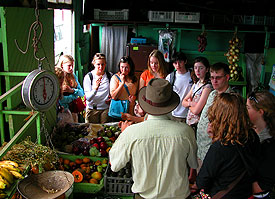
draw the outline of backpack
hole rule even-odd
[[[170,72],[170,83],[172,86],[173,87],[175,81],[176,71],[175,69],[171,74]],[[191,79],[189,83],[190,84],[192,85],[193,84],[193,80]],[[191,72],[190,70],[189,72]]]
[[[107,70],[106,72],[107,78],[109,79],[109,83],[111,78],[112,77],[112,73],[108,72]],[[92,85],[93,77],[93,76],[91,72],[88,73],[88,74],[90,78],[91,83]]]

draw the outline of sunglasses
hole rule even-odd
[[[105,54],[101,53],[97,53],[93,56],[96,58],[105,58]]]
[[[259,102],[256,97],[255,92],[251,92],[251,93],[248,98],[250,100],[252,100],[258,104]]]
[[[129,61],[129,57],[125,56],[121,58],[120,61],[120,62],[124,62],[122,63],[127,62]]]

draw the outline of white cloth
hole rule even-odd
[[[104,26],[102,29],[101,50],[100,52],[104,53],[106,56],[106,61],[107,63],[106,70],[115,73],[119,70],[117,66],[121,57],[125,55],[126,55],[126,47],[127,41],[128,27],[126,26]]]
[[[183,98],[187,95],[190,90],[192,86],[192,80],[189,71],[184,74],[180,74],[176,71],[174,84],[173,87],[173,91],[174,91],[178,94],[180,98],[180,102],[176,109],[175,108],[172,112],[172,115],[175,117],[182,118],[186,118],[189,109],[183,106],[182,105],[181,101],[182,103]],[[166,81],[167,79],[170,83],[170,75],[172,74],[170,74],[166,77]]]
[[[93,109],[93,104],[95,104],[97,108],[97,110],[104,110],[109,108],[109,105],[104,102],[108,99],[108,98],[110,91],[110,87],[109,80],[106,74],[106,72],[103,76],[99,87],[97,91],[91,88],[96,84],[96,81],[99,77],[96,75],[94,70],[91,72],[93,76],[93,80],[92,85],[90,79],[88,72],[85,76],[83,82],[84,94],[85,92],[87,106],[86,107],[86,108]]]
[[[192,168],[197,168],[197,155],[196,157],[197,148],[194,131],[191,127],[184,123],[174,121],[170,120],[168,115],[155,116],[149,115],[146,121],[129,126],[121,133],[109,152],[110,164],[113,171],[117,171],[126,166],[127,162],[131,162],[133,179],[134,183],[131,190],[135,193],[139,193],[142,197],[152,199],[156,198],[161,199],[181,199],[186,198],[190,195],[188,176],[188,165]]]

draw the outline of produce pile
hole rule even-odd
[[[239,38],[238,38],[236,33],[234,33],[233,39],[229,40],[229,47],[228,52],[225,53],[225,55],[229,64],[230,72],[230,80],[233,81],[238,81],[242,80],[242,74],[241,76],[242,70],[238,63],[239,63],[240,50],[241,46],[241,42]]]
[[[99,184],[101,179],[103,178],[103,174],[105,171],[107,167],[108,159],[96,160],[95,161],[87,157],[80,158],[80,156],[78,156],[75,160],[71,160],[67,158],[60,157],[61,168],[59,169],[71,172],[74,177],[74,181],[77,183],[84,183]]]
[[[19,165],[19,169],[22,171],[26,169],[26,167],[30,165],[31,166],[34,173],[38,173],[38,165],[41,165],[43,170],[48,170],[55,169],[56,167],[59,163],[58,157],[55,151],[53,151],[50,147],[44,146],[43,145],[32,142],[30,137],[27,137],[26,139],[19,143],[14,145],[7,153],[3,158],[3,160],[10,160],[15,162]]]
[[[118,136],[121,132],[120,128],[116,126],[112,126],[101,124],[68,124],[63,128],[55,128],[52,138],[53,144],[57,150],[71,154],[88,156],[97,157],[107,157],[110,149],[112,145]]]

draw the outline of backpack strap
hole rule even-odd
[[[113,74],[108,71],[106,71],[106,75],[109,81],[110,82],[112,75]],[[91,72],[90,71],[88,74],[90,78],[91,84],[92,86],[93,76]]]
[[[175,70],[171,73],[170,74],[170,83],[172,86],[173,87],[175,80],[176,70]]]
[[[127,85],[125,83],[124,86],[128,94],[129,96],[130,94],[130,93]],[[121,80],[118,75],[115,74],[115,75],[119,80],[121,83]]]

